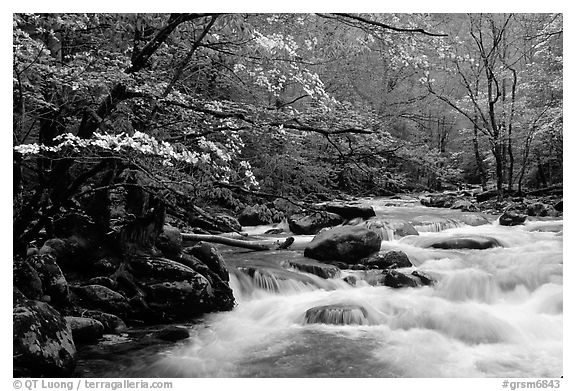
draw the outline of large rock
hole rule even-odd
[[[449,194],[436,194],[434,195],[430,195],[421,199],[420,201],[422,205],[429,207],[446,208],[451,208],[456,200],[456,196]]]
[[[103,333],[113,334],[117,334],[126,331],[127,327],[123,320],[118,317],[118,316],[100,311],[94,310],[77,310],[79,316],[93,319],[101,323],[103,327]]]
[[[169,258],[177,258],[181,254],[182,250],[182,235],[179,229],[168,225],[164,225],[163,230],[160,234],[156,240],[156,247],[161,250],[164,255]]]
[[[374,231],[361,227],[347,226],[336,227],[320,233],[305,247],[304,254],[306,257],[313,258],[322,261],[341,261],[350,264],[358,263],[358,261],[380,250],[381,242],[381,238]]]
[[[439,239],[430,243],[426,247],[442,249],[479,249],[479,250],[492,248],[496,247],[500,247],[502,245],[496,239],[491,237],[475,236],[464,236],[460,237],[453,237],[445,239]]]
[[[290,267],[298,270],[304,272],[312,274],[326,279],[331,278],[335,278],[339,277],[341,273],[339,268],[333,265],[324,264],[313,260],[307,259],[295,259],[293,260],[287,260],[282,262],[282,266],[286,267]]]
[[[421,280],[418,277],[399,272],[395,270],[387,270],[383,272],[383,277],[382,281],[383,285],[394,288],[415,287],[421,286],[422,284]]]
[[[369,324],[368,313],[364,307],[353,304],[334,304],[330,305],[314,307],[307,310],[304,317],[304,324],[312,324],[316,323],[336,325],[365,325]]]
[[[57,306],[64,307],[70,303],[69,290],[68,284],[62,271],[56,262],[54,257],[49,254],[36,254],[26,260],[37,272],[42,284],[44,295],[50,295],[50,303]]]
[[[407,254],[401,251],[393,251],[388,251],[384,254],[377,254],[365,260],[363,260],[363,264],[371,268],[385,269],[410,267],[413,266],[408,257]]]
[[[27,297],[34,300],[40,300],[44,295],[42,283],[37,271],[31,266],[29,262],[22,260],[14,260],[13,267],[13,283],[15,288],[16,288]]]
[[[337,214],[348,220],[359,217],[362,218],[367,219],[376,215],[372,207],[372,206],[351,205],[338,203],[329,203],[325,205],[325,210],[328,212]]]
[[[335,226],[340,224],[343,222],[343,218],[338,214],[327,212],[317,212],[312,214],[300,213],[289,216],[288,221],[289,227],[292,232],[297,235],[313,235],[318,233],[323,228]]]
[[[527,205],[526,212],[529,216],[534,216],[545,217],[547,216],[554,217],[558,216],[558,212],[553,206],[539,202],[538,202]]]
[[[234,304],[232,292],[228,285],[223,281],[205,265],[198,261],[195,265],[206,274],[204,275],[184,264],[161,258],[142,258],[130,259],[130,269],[135,281],[145,293],[145,300],[149,309],[153,311],[155,317],[165,320],[169,320],[190,318],[206,312],[217,310],[230,310]],[[181,259],[186,256],[196,261],[193,257],[183,253]]]
[[[15,377],[42,377],[46,376],[63,377],[72,375],[76,360],[76,348],[74,344],[72,333],[66,322],[59,313],[48,304],[37,301],[20,299],[13,308],[13,368]]]
[[[73,287],[72,290],[80,300],[79,304],[83,307],[91,309],[95,309],[114,314],[121,317],[125,317],[130,310],[130,305],[125,296],[107,287],[99,285],[86,285],[88,286]]]
[[[186,249],[187,253],[192,255],[206,265],[209,269],[215,273],[224,281],[229,281],[229,274],[224,259],[215,246],[209,243],[199,242],[197,244]]]
[[[247,206],[240,214],[238,218],[239,223],[243,226],[252,226],[269,224],[273,223],[273,214],[267,206],[263,205],[256,205],[252,206]]]
[[[72,332],[73,338],[75,343],[87,343],[96,341],[102,337],[104,331],[104,327],[101,322],[91,318],[84,317],[66,316],[65,319],[70,328]]]
[[[527,217],[526,215],[522,214],[512,211],[506,211],[499,217],[499,221],[500,225],[507,226],[511,226],[520,225],[524,223]]]

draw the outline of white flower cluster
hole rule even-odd
[[[43,152],[59,152],[68,147],[72,148],[76,152],[80,152],[81,149],[93,148],[104,150],[119,152],[135,151],[147,155],[152,155],[162,157],[163,159],[162,163],[167,166],[173,166],[173,161],[191,164],[197,164],[199,160],[208,161],[210,158],[193,151],[189,151],[183,148],[177,152],[170,143],[163,141],[159,141],[153,137],[138,131],[131,136],[124,133],[117,134],[97,133],[90,139],[82,139],[70,133],[66,133],[55,138],[58,144],[54,146],[49,146],[41,144],[23,144],[14,147],[14,150],[24,155],[32,155],[39,154]]]

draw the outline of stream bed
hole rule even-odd
[[[101,377],[558,377],[562,376],[563,267],[562,240],[562,220],[547,218],[531,220],[520,226],[506,227],[498,225],[495,216],[486,216],[492,223],[476,226],[467,225],[466,213],[448,209],[426,208],[409,201],[369,199],[362,201],[373,206],[378,218],[412,219],[424,215],[433,217],[433,223],[416,226],[419,234],[382,242],[382,251],[399,250],[407,254],[414,266],[405,271],[420,270],[437,281],[431,286],[398,289],[371,284],[369,272],[361,270],[342,270],[338,277],[326,279],[285,266],[287,261],[303,258],[302,248],[314,236],[295,236],[294,251],[253,252],[219,246],[230,270],[230,283],[238,304],[233,311],[210,314],[184,326],[190,329],[190,338],[176,343],[169,343],[145,338],[151,328],[143,328],[121,336],[109,336],[97,345],[80,347],[76,376]],[[361,321],[344,324],[309,324],[305,314],[310,308],[330,305],[362,308]],[[501,246],[480,250],[429,248],[430,241],[468,235],[496,239]],[[277,274],[249,276],[238,270],[244,265],[275,269]],[[250,227],[248,234],[261,236],[270,226]],[[289,233],[266,237],[281,242]],[[351,285],[346,277],[354,277],[355,284]]]

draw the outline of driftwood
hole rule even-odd
[[[230,246],[250,249],[258,251],[268,251],[271,249],[266,245],[251,241],[242,240],[229,238],[216,235],[195,234],[189,233],[182,233],[182,237],[183,241],[202,241],[207,242],[218,243]]]

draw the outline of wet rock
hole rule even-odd
[[[191,318],[210,311],[218,309],[214,302],[214,297],[211,286],[204,276],[197,274],[195,278],[182,281],[169,281],[146,286],[146,301],[150,309],[156,312],[159,317],[166,320],[170,320]]]
[[[253,206],[247,206],[240,214],[238,218],[239,223],[243,226],[252,226],[269,224],[273,223],[273,214],[267,206],[263,205],[257,205]]]
[[[430,276],[423,272],[422,271],[414,270],[411,274],[419,279],[422,285],[427,286],[433,285],[437,282],[436,281],[430,277]]]
[[[370,206],[353,205],[338,203],[329,203],[325,205],[325,209],[327,212],[334,213],[339,215],[343,218],[347,220],[353,219],[359,217],[366,219],[372,217],[376,215],[372,207]]]
[[[344,277],[343,280],[344,281],[350,285],[352,286],[356,286],[357,282],[357,278],[354,276],[351,275]]]
[[[199,242],[197,244],[186,249],[187,253],[194,256],[220,277],[224,281],[229,281],[229,274],[224,259],[215,246],[209,243]]]
[[[419,278],[415,276],[409,275],[399,272],[395,270],[387,270],[383,272],[383,278],[381,281],[383,285],[394,288],[414,287],[418,287],[422,284]]]
[[[44,294],[50,296],[52,305],[65,307],[70,303],[69,290],[68,284],[61,269],[57,264],[54,257],[50,254],[38,254],[28,258],[27,261],[37,272],[42,284]]]
[[[445,239],[440,239],[431,243],[424,247],[443,249],[477,249],[479,250],[492,248],[496,247],[500,247],[502,245],[495,239],[490,237],[476,236],[468,236],[464,237],[453,237]]]
[[[77,295],[80,300],[80,305],[87,308],[100,310],[106,312],[108,312],[124,318],[130,309],[129,301],[121,294],[107,287],[99,285],[86,285],[88,286],[72,287],[72,291]]]
[[[118,334],[127,330],[127,327],[123,320],[117,316],[112,314],[100,311],[94,310],[76,310],[77,316],[89,318],[99,321],[103,327],[103,333]]]
[[[535,216],[544,217],[549,216],[554,217],[558,216],[558,213],[554,207],[550,205],[538,202],[527,205],[526,212],[529,216]]]
[[[339,277],[341,272],[339,268],[335,266],[314,261],[315,260],[303,259],[296,260],[288,260],[283,262],[282,265],[285,267],[289,267],[327,279],[330,278],[335,278]]]
[[[313,235],[318,233],[323,228],[335,226],[341,224],[344,220],[340,215],[328,212],[317,212],[312,214],[300,213],[294,214],[289,217],[288,220],[289,227],[291,232],[297,235]]]
[[[183,281],[190,278],[194,279],[198,273],[189,267],[177,262],[165,258],[143,257],[135,257],[130,259],[129,265],[131,273],[138,281],[147,282],[172,281]]]
[[[164,225],[163,230],[160,234],[156,240],[156,247],[167,257],[171,259],[176,258],[181,254],[182,250],[182,235],[179,229],[168,225]]]
[[[104,327],[101,322],[91,318],[84,317],[66,316],[65,319],[72,332],[73,338],[75,343],[87,343],[94,342],[101,338],[104,331]]]
[[[129,267],[137,285],[145,292],[145,305],[141,308],[148,309],[153,313],[145,313],[140,316],[151,316],[164,320],[187,319],[203,313],[218,310],[230,310],[234,305],[234,300],[231,288],[204,264],[188,254],[182,254],[180,260],[190,263],[191,268],[181,263],[162,258],[132,258]]]
[[[307,310],[304,317],[304,324],[310,324],[321,323],[321,324],[344,325],[365,325],[369,324],[367,311],[363,306],[352,304],[334,304],[330,305],[314,307]]]
[[[527,217],[526,215],[522,214],[512,211],[506,211],[499,217],[499,221],[500,225],[507,226],[511,226],[520,225],[524,223]]]
[[[396,251],[392,250],[394,251],[389,251],[384,254],[376,254],[371,257],[367,259],[363,260],[363,264],[370,268],[387,269],[394,268],[398,268],[411,267],[412,265],[406,253],[400,251]]]
[[[456,200],[456,196],[454,195],[436,194],[438,195],[430,195],[421,199],[421,204],[428,207],[449,208],[453,205]]]
[[[168,326],[154,333],[154,337],[163,340],[172,342],[176,342],[184,339],[189,338],[189,331],[185,328],[177,326]]]
[[[316,259],[322,261],[341,261],[350,264],[356,264],[360,260],[380,250],[381,240],[378,235],[374,232],[365,228],[352,226],[345,226],[341,227],[336,227],[320,233],[305,247],[304,254],[307,257]]]
[[[242,226],[236,218],[226,214],[222,213],[218,213],[214,215],[214,220],[218,222],[221,229],[218,231],[225,232],[229,232],[240,231],[242,230]]]
[[[76,348],[74,344],[72,333],[66,322],[58,312],[48,304],[31,300],[20,300],[13,309],[13,371],[15,377],[42,377],[47,376],[64,377],[72,375],[76,360]]]
[[[41,280],[36,270],[31,266],[29,262],[22,260],[14,260],[13,265],[13,283],[15,288],[17,288],[23,294],[30,299],[39,300],[44,294]]]

